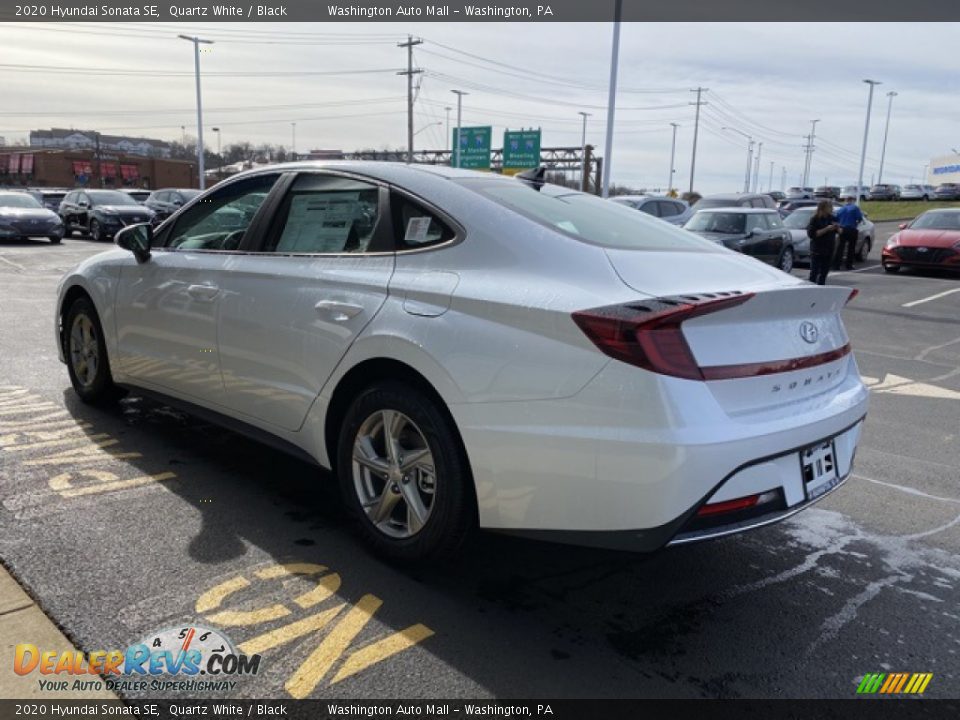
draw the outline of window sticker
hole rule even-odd
[[[408,222],[405,233],[404,239],[405,243],[420,244],[427,240],[430,226],[432,218],[428,216],[411,217]]]
[[[310,194],[298,195],[292,199],[286,225],[276,251],[284,252],[338,253],[343,252],[348,240],[354,219],[360,215],[359,192],[340,192],[327,194]]]

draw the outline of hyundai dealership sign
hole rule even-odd
[[[928,184],[937,185],[947,182],[960,183],[960,155],[955,154],[930,159],[929,173],[927,178]]]

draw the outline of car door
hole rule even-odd
[[[771,230],[764,213],[748,213],[746,216],[745,231],[750,234],[743,248],[744,252],[764,262],[771,264],[776,264],[782,244],[782,238]]]
[[[116,316],[120,369],[137,384],[207,406],[216,406],[222,402],[223,389],[217,340],[218,315],[224,294],[224,275],[236,263],[247,229],[253,231],[258,210],[279,177],[278,172],[244,178],[230,183],[208,195],[205,201],[194,206],[158,235],[150,259],[142,265],[132,260],[121,269],[116,302]]]
[[[260,424],[290,430],[299,430],[312,403],[354,340],[384,304],[394,266],[393,244],[389,224],[388,191],[383,185],[367,179],[331,172],[304,172],[289,178],[289,185],[271,213],[269,227],[258,250],[236,259],[223,281],[219,329],[219,352],[225,390],[224,402],[232,411]]]

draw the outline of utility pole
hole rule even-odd
[[[446,135],[448,150],[452,150],[452,140],[450,132],[450,113],[452,108],[448,106],[445,107],[446,117]]]
[[[211,130],[217,134],[217,149],[218,165],[217,172],[218,178],[222,178],[222,174],[223,160],[221,149],[221,131],[219,127],[213,127]]]
[[[868,103],[866,115],[863,141],[859,169],[857,187],[857,204],[859,205],[861,201],[864,169],[872,105],[872,100],[875,86],[882,82],[866,79],[862,81],[869,85]]]
[[[457,95],[457,132],[456,141],[454,149],[454,167],[459,168],[461,159],[460,157],[461,137],[461,122],[462,96],[470,94],[466,92],[458,90],[451,90],[451,92]]]
[[[752,154],[754,142],[751,136],[744,132],[732,127],[724,126],[722,130],[730,130],[739,134],[748,140],[748,148],[746,170],[745,175],[743,192],[749,192],[750,180],[752,164]]]
[[[579,111],[578,114],[582,116],[582,131],[581,150],[582,154],[581,161],[581,176],[580,183],[582,192],[586,185],[585,180],[587,176],[588,170],[586,155],[586,134],[587,118],[592,114],[583,111]]]
[[[672,190],[673,180],[675,172],[675,152],[677,131],[679,124],[675,123],[670,123],[673,129],[672,134],[672,138],[670,160],[670,169],[667,190],[668,195]]]
[[[758,191],[759,172],[761,155],[762,150],[763,142],[759,142],[758,145],[757,154],[755,159],[754,176],[751,190],[754,192]]]
[[[695,123],[691,164],[691,172],[690,177],[689,192],[693,193],[694,189],[696,156],[699,124],[700,109],[701,105],[705,105],[708,103],[700,101],[702,93],[709,90],[698,86],[695,91],[697,94],[697,99],[695,103],[690,103],[696,106]]]
[[[414,46],[422,44],[422,39],[414,39],[409,35],[406,43],[401,43],[397,46],[407,48],[408,62],[406,71],[399,71],[397,75],[405,75],[407,78],[407,107],[408,121],[407,136],[408,142],[407,163],[412,164],[414,151],[413,140],[414,135],[413,124],[413,78],[414,74],[422,73],[421,69],[414,69],[413,64],[412,51]]]
[[[197,149],[199,190],[205,189],[204,159],[203,129],[202,126],[202,108],[200,75],[199,44],[213,44],[213,41],[180,34],[178,37],[192,42],[194,46],[196,91],[197,105],[197,122],[198,134]]]
[[[292,142],[291,153],[293,157],[293,161],[297,159],[296,152],[296,122],[291,122],[292,134]]]
[[[622,0],[615,0],[614,20],[608,100],[604,163],[602,173],[602,187],[601,196],[605,198],[609,197],[609,180],[612,163],[612,152],[616,91],[620,32],[622,9]]]
[[[820,120],[816,119],[811,121],[811,132],[809,136],[806,136],[808,143],[806,149],[806,156],[805,167],[802,182],[802,187],[807,187],[809,184],[809,178],[812,167],[812,155],[814,150],[815,130],[816,125]]]
[[[893,98],[898,94],[894,91],[887,92],[888,102],[888,106],[881,156],[877,182],[882,184],[882,178],[885,156],[892,106]]]
[[[782,166],[781,181],[781,186],[780,188],[781,192],[785,191],[786,185],[787,170],[785,166]]]
[[[774,165],[775,165],[774,161],[770,161],[770,169],[768,181],[767,191],[769,192],[773,190],[773,179]]]

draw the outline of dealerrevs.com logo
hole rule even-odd
[[[868,673],[864,675],[857,689],[857,694],[923,694],[933,677],[933,673],[915,673],[899,672],[897,673]]]
[[[31,643],[20,643],[15,647],[14,672],[20,675],[38,674],[39,687],[43,691],[106,689],[124,692],[165,691],[181,692],[232,691],[238,682],[233,677],[254,675],[258,674],[261,656],[240,654],[225,634],[212,628],[195,625],[184,627],[168,628],[148,635],[126,649],[93,651],[86,657],[80,652],[61,652],[42,649]],[[63,676],[104,676],[70,681]]]

